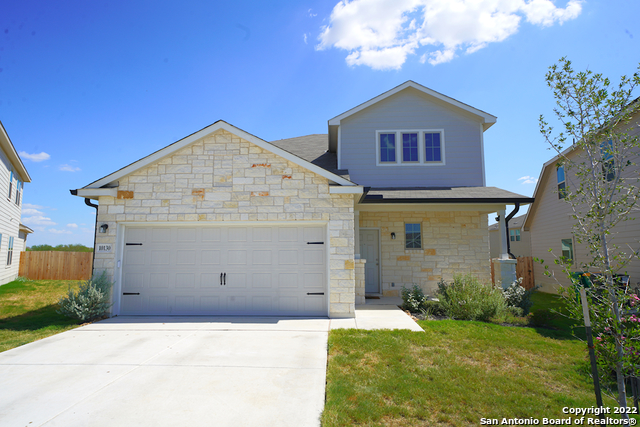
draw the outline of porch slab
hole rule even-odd
[[[367,300],[367,304],[363,305],[356,305],[355,310],[355,318],[345,319],[330,319],[330,329],[347,329],[351,328],[356,329],[370,330],[383,329],[407,329],[418,332],[424,332],[421,327],[395,304],[369,304],[368,302],[373,300]]]

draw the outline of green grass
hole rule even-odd
[[[25,281],[16,281],[0,286],[0,352],[77,327],[78,325],[76,321],[56,313],[58,299],[68,291],[69,283],[76,284],[75,282],[54,280]]]
[[[502,326],[489,323],[447,320],[418,322],[425,332],[391,331],[334,330],[329,335],[329,358],[327,372],[326,406],[322,416],[323,426],[415,426],[455,426],[480,425],[480,418],[554,418],[567,418],[562,412],[562,407],[589,407],[595,404],[585,344],[571,335],[566,318],[556,317],[546,328],[529,328]],[[561,300],[547,294],[537,294],[534,298],[533,312],[543,308],[561,310]]]

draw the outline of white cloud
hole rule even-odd
[[[24,151],[20,151],[19,154],[20,157],[23,158],[36,162],[40,162],[46,160],[50,158],[49,154],[45,152],[30,154]]]
[[[41,215],[33,215],[33,216],[22,218],[22,222],[25,224],[30,225],[57,225],[57,223],[52,221],[51,218],[45,217]]]
[[[81,228],[80,230],[84,233],[91,233],[91,234],[95,233],[95,230],[90,228]]]
[[[309,9],[308,12],[309,17],[313,17],[317,16],[317,14],[312,12],[312,9]]]
[[[55,234],[72,234],[72,232],[68,230],[62,230],[51,228],[46,231],[48,231]]]
[[[581,13],[583,0],[569,0],[565,8],[558,7],[550,0],[351,0],[342,0],[333,8],[329,24],[323,27],[316,48],[320,50],[333,47],[349,51],[346,60],[349,65],[365,65],[375,69],[400,69],[409,55],[420,54],[420,61],[434,65],[451,61],[459,51],[469,54],[486,47],[490,43],[500,42],[517,32],[523,17],[530,23],[544,27],[574,19]]]
[[[27,203],[24,203],[23,206],[25,208],[42,209],[46,208],[44,206]]]
[[[74,223],[70,223],[66,225],[68,226],[66,227],[73,228],[78,228],[78,225]]]
[[[303,34],[304,43],[307,44],[308,44],[308,36],[305,32],[305,34]]]
[[[530,176],[524,176],[518,179],[523,181],[522,184],[535,184],[538,182],[538,178],[537,178]]]
[[[60,165],[59,170],[63,171],[74,172],[82,170],[78,167],[71,166],[67,164],[63,164],[65,165]]]
[[[22,210],[22,214],[25,215],[41,215],[45,214],[43,212],[38,210],[39,209],[27,208],[23,208]]]

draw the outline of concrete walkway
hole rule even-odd
[[[338,328],[423,330],[395,305],[365,305],[356,307],[356,319],[199,317],[118,317],[98,322],[0,353],[0,426],[124,427],[201,426],[318,426],[324,402],[328,330]]]

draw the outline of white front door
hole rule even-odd
[[[121,314],[134,315],[260,315],[326,316],[327,311],[325,230],[324,226],[294,225],[290,226],[265,224],[257,226],[160,226],[138,225],[126,227],[122,279]]]
[[[379,231],[376,229],[371,230],[365,229],[360,229],[360,257],[366,260],[365,269],[365,293],[380,293],[379,272]]]

